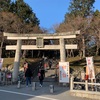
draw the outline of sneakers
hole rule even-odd
[[[30,84],[28,85],[25,86],[27,87],[31,87],[33,85]]]
[[[39,86],[42,87],[41,83]]]

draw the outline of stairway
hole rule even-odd
[[[45,77],[44,81],[49,81],[47,82],[51,81],[52,82],[53,81],[54,83],[55,79],[55,69],[50,69],[45,72]]]
[[[48,69],[45,71],[45,75],[44,82],[55,82],[55,69]],[[37,76],[32,80],[36,82],[39,81],[38,76]]]

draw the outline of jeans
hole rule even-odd
[[[40,80],[40,84],[43,85],[43,80]]]
[[[29,83],[31,86],[31,77],[26,77],[26,83],[27,87]]]

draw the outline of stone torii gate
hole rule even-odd
[[[7,36],[7,39],[12,40],[17,40],[17,45],[12,45],[6,46],[6,50],[16,50],[14,63],[13,76],[12,74],[13,80],[13,82],[17,81],[17,80],[19,69],[21,50],[60,50],[60,60],[61,62],[65,62],[66,61],[66,57],[65,50],[68,49],[77,49],[77,44],[65,44],[65,43],[64,39],[67,39],[76,38],[76,34],[80,34],[80,31],[76,31],[74,32],[69,32],[61,33],[57,34],[59,33],[51,34],[21,34],[9,33],[5,33],[4,31],[4,36]],[[46,39],[47,41],[47,39],[51,40],[58,39],[59,41],[59,45],[44,45],[44,40]],[[22,40],[36,40],[36,44],[34,45],[22,45]]]

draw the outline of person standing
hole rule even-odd
[[[31,82],[32,72],[29,66],[28,67],[28,63],[25,63],[24,68],[25,75],[26,81],[26,87],[31,86]]]
[[[40,68],[38,73],[39,81],[40,85],[38,86],[42,87],[44,78],[45,76],[45,72],[43,68],[44,67]]]

